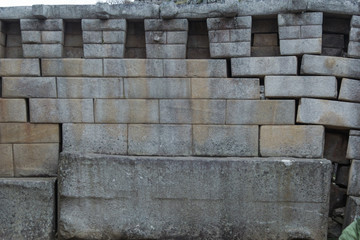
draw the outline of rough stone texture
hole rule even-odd
[[[339,100],[346,101],[355,102],[359,102],[360,104],[360,81],[358,80],[356,80],[344,78],[341,82],[341,86],[339,96]]]
[[[360,160],[352,160],[351,166],[350,168],[348,185],[347,192],[348,195],[360,197]]]
[[[186,57],[186,45],[184,44],[146,44],[146,55],[148,58],[163,59],[185,59]]]
[[[346,158],[351,159],[360,159],[360,131],[351,130],[350,133],[349,140],[347,148]]]
[[[126,31],[126,28],[127,24],[125,19],[111,19],[107,20],[95,19],[82,19],[81,23],[83,32],[84,31],[96,31],[113,30],[117,30]]]
[[[178,238],[195,239],[234,239],[238,238],[245,239],[326,239],[328,203],[331,167],[330,161],[324,160],[273,158],[268,159],[262,158],[174,158],[89,155],[78,155],[62,154],[59,183],[59,236],[64,239],[77,238],[81,239],[92,238],[118,239],[123,237],[138,239],[174,239]],[[293,176],[308,176],[302,179]],[[265,227],[267,231],[262,231]]]
[[[348,47],[348,56],[350,57],[354,57],[359,58],[360,56],[360,42],[358,42],[350,41]]]
[[[104,76],[125,77],[162,77],[164,72],[163,67],[163,60],[151,59],[104,59]]]
[[[269,100],[265,101],[259,100],[228,100],[226,112],[227,112],[226,121],[227,124],[254,124],[258,125],[271,124],[294,124],[295,118],[295,100]]]
[[[314,38],[312,39],[298,39],[284,40],[280,40],[280,51],[281,55],[301,55],[306,53],[309,54],[321,54],[322,46],[322,39],[320,38]]]
[[[59,126],[56,124],[41,124],[19,123],[0,123],[0,143],[59,143]]]
[[[346,208],[345,212],[345,216],[343,225],[343,229],[347,227],[349,225],[356,219],[359,217],[360,217],[360,197],[349,196],[347,200]]]
[[[187,31],[188,29],[188,20],[186,19],[172,19],[168,20],[158,19],[145,19],[144,22],[145,31]]]
[[[349,177],[350,166],[342,165],[338,166],[336,176],[336,178],[335,183],[342,186],[347,187],[348,183]]]
[[[98,76],[102,76],[103,71],[102,67],[103,65],[101,59],[41,59],[42,69],[42,75],[45,76],[89,76],[94,77]]]
[[[12,177],[14,176],[13,161],[13,154],[12,145],[10,144],[0,144],[0,157],[1,155],[0,162],[0,177]]]
[[[226,60],[165,60],[164,63],[164,76],[169,77],[227,77]]]
[[[2,80],[2,97],[15,97],[30,98],[28,97],[35,98],[57,98],[56,85],[56,81],[54,77],[3,77]]]
[[[124,124],[63,124],[62,128],[63,134],[63,151],[68,152],[88,152],[93,153],[116,154],[127,154],[127,126]]]
[[[337,99],[337,81],[335,77],[319,76],[265,76],[265,96],[269,98],[299,98],[303,97],[324,98]]]
[[[40,76],[40,69],[39,60],[37,59],[0,59],[0,75],[4,77],[9,76]]]
[[[124,56],[124,44],[84,44],[84,57],[87,58],[123,58]]]
[[[22,46],[23,52],[23,56],[26,58],[30,58],[28,57],[35,58],[61,58],[63,55],[63,45],[61,44],[23,44]]]
[[[346,188],[339,187],[339,186],[333,183],[331,183],[330,190],[330,197],[329,210],[329,214],[330,216],[334,216],[334,210],[338,208],[342,208],[345,207],[346,203],[346,199],[347,197],[346,192]]]
[[[158,125],[150,124],[143,125],[137,124],[130,124],[128,128],[128,154],[131,155],[191,155],[192,151],[192,129],[190,125],[177,125],[165,124],[167,125],[157,124]]]
[[[12,240],[19,239],[29,239],[50,240],[55,238],[55,201],[56,197],[55,190],[55,178],[0,178],[0,197],[1,201],[0,210],[0,238]]]
[[[344,164],[348,164],[350,163],[348,159],[346,159],[346,155],[348,144],[348,134],[343,133],[339,132],[331,132],[327,131],[325,134],[325,139],[324,158],[325,158],[332,161],[334,163]]]
[[[0,98],[0,122],[26,122],[27,118],[26,105],[25,99],[4,99]]]
[[[326,100],[314,99],[302,98],[300,101],[296,123],[318,124],[325,125],[330,127],[353,128],[360,128],[360,104],[354,103],[343,102]]]
[[[210,56],[213,58],[226,58],[233,57],[250,56],[251,48],[251,43],[249,42],[230,42],[226,43],[210,43]]]
[[[261,156],[266,157],[288,156],[289,157],[316,158],[322,158],[323,156],[325,137],[324,126],[260,126],[260,152]]]
[[[20,26],[22,31],[36,30],[39,31],[62,31],[64,28],[64,24],[62,19],[49,19],[45,20],[33,19],[20,19]]]
[[[307,12],[308,13],[296,14],[278,14],[278,25],[281,26],[288,26],[307,25],[319,25],[323,24],[323,14],[324,13],[320,12],[315,13]]]

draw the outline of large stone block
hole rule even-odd
[[[20,19],[20,26],[22,31],[27,31],[31,30],[40,31],[61,31],[65,28],[64,27],[63,19]]]
[[[341,82],[341,86],[339,96],[339,100],[355,102],[360,102],[360,81],[358,80],[356,80],[344,78]]]
[[[4,77],[9,76],[40,76],[40,69],[39,60],[37,59],[18,59],[14,58],[16,59],[0,59],[0,75]]]
[[[337,81],[335,77],[329,76],[265,76],[265,96],[269,98],[299,98],[303,97],[324,98],[337,99]]]
[[[19,123],[0,123],[0,143],[59,143],[59,126],[56,124],[41,124]]]
[[[124,44],[84,44],[84,57],[87,58],[123,58],[124,56]]]
[[[23,52],[23,56],[27,58],[31,57],[34,58],[61,58],[63,55],[63,45],[61,44],[23,44],[22,46]]]
[[[125,44],[126,38],[126,32],[122,31],[103,31],[103,42],[106,43],[124,44]]]
[[[159,123],[159,104],[158,100],[134,99],[95,99],[95,122],[98,123]]]
[[[3,239],[13,240],[20,239],[39,239],[50,240],[55,239],[55,223],[56,207],[55,202],[56,200],[55,185],[56,178],[0,178],[0,197],[1,201],[0,210],[0,238]]]
[[[316,38],[321,38],[323,37],[322,30],[322,25],[304,25],[306,26],[301,26],[301,32],[300,37],[305,39]]]
[[[102,76],[103,72],[103,66],[102,59],[41,59],[42,67],[42,75],[45,76],[89,76],[94,77],[98,76]]]
[[[41,39],[42,43],[49,44],[64,44],[64,32],[62,31],[41,31]],[[23,33],[22,31],[22,35],[23,37]]]
[[[101,31],[83,31],[82,33],[83,43],[86,44],[102,44],[103,42],[103,32]]]
[[[185,59],[186,57],[186,45],[184,44],[146,44],[146,54],[147,58],[161,59],[165,58],[166,59]]]
[[[164,72],[163,65],[163,60],[157,59],[104,59],[104,76],[125,77],[162,77]]]
[[[352,27],[356,27],[360,28],[360,16],[353,15],[351,19],[351,25]]]
[[[187,100],[173,99],[171,100],[160,100],[160,123],[182,123],[205,124],[225,124],[225,118],[226,100]]]
[[[323,23],[323,13],[321,12],[305,12],[307,13],[285,14],[278,14],[278,25],[281,26],[290,26],[309,25],[322,25]]]
[[[252,19],[251,16],[241,16],[243,17],[225,18],[207,18],[207,26],[208,30],[212,30],[231,29],[238,29],[251,28],[252,23]]]
[[[117,30],[126,31],[127,25],[127,23],[125,19],[111,19],[107,20],[95,19],[82,19],[81,26],[82,24],[82,30],[85,31],[92,31]]]
[[[2,97],[8,97],[39,98],[57,98],[56,85],[56,81],[55,77],[2,77]]]
[[[186,19],[145,19],[144,21],[144,25],[145,31],[187,31],[188,29],[188,20]]]
[[[351,57],[359,58],[360,56],[360,42],[358,42],[350,41],[348,47],[348,56]]]
[[[170,31],[166,32],[166,42],[169,44],[186,44],[188,39],[188,33],[185,31]]]
[[[79,122],[94,122],[93,101],[92,99],[30,99],[30,122],[45,123],[56,123]]]
[[[349,196],[347,200],[347,202],[345,212],[343,227],[343,229],[345,228],[358,218],[360,217],[360,197]]]
[[[349,139],[348,145],[347,148],[346,158],[351,159],[360,159],[360,131],[350,130]]]
[[[350,31],[349,37],[349,41],[351,41],[360,42],[360,27],[358,28],[352,27]]]
[[[289,39],[299,39],[301,35],[301,27],[299,26],[279,26],[279,38],[280,40]]]
[[[284,40],[280,40],[280,51],[281,55],[301,55],[306,53],[309,54],[321,54],[322,48],[322,39],[320,38],[313,38],[311,39],[298,39]]]
[[[312,158],[322,158],[324,149],[325,137],[324,126],[297,126],[260,126],[260,152],[261,156],[266,157],[288,156],[289,157]]]
[[[6,99],[0,98],[0,122],[26,122],[27,120],[27,115],[26,104],[25,99]]]
[[[146,239],[270,239],[284,240],[301,238],[306,239],[326,239],[329,190],[331,174],[331,162],[326,160],[275,158],[238,158],[148,157],[62,154],[59,183],[59,237],[63,239],[77,238],[116,239],[123,238]],[[170,135],[172,140],[176,138]]]
[[[233,57],[250,56],[251,44],[250,42],[228,42],[226,43],[210,43],[210,56],[213,58],[228,58]]]
[[[332,127],[353,128],[360,128],[360,103],[352,103],[336,101],[315,99],[303,98],[300,101],[296,123],[319,124],[328,126]]]
[[[31,43],[31,44],[35,43],[40,44],[42,41],[41,35],[41,31],[22,31],[21,33],[22,43]],[[5,45],[4,43],[3,45]]]
[[[127,125],[123,124],[63,124],[62,128],[63,134],[63,151],[68,152],[86,152],[93,153],[116,154],[127,154]]]
[[[227,124],[252,124],[256,125],[273,124],[294,124],[295,118],[295,100],[232,100],[228,100],[226,112],[227,112],[226,121]]]
[[[277,75],[297,75],[297,57],[288,57],[255,57],[247,58],[249,57],[239,58],[235,58],[231,59],[231,69],[233,77],[246,76],[254,76]]]
[[[360,197],[360,160],[352,160],[351,166],[350,168],[348,185],[347,192],[348,195]]]
[[[1,155],[0,162],[0,177],[12,177],[14,176],[13,159],[13,151],[12,144],[0,144],[0,157]]]

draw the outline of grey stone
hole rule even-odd
[[[272,16],[268,16],[267,18],[256,18],[252,19],[252,23],[251,32],[255,34],[256,33],[277,33],[280,27],[278,26],[277,19]]]
[[[276,33],[269,33],[263,34],[257,33],[259,34],[254,34],[253,41],[253,46],[278,46],[278,37]]]
[[[336,210],[340,208],[344,208],[346,204],[346,199],[347,197],[346,192],[346,188],[341,187],[337,185],[332,182],[330,188],[330,197],[329,212],[329,216],[330,216],[336,219]]]
[[[280,40],[289,39],[299,39],[301,34],[300,27],[301,26],[279,26],[279,38]]]
[[[116,154],[127,154],[127,124],[63,124],[62,128],[63,138],[63,151],[68,152],[86,152],[93,153]]]
[[[304,25],[306,26],[301,26],[301,33],[300,37],[305,39],[308,38],[322,38],[322,25]]]
[[[346,159],[346,155],[348,143],[348,138],[349,138],[348,134],[343,133],[341,132],[327,131],[325,134],[324,158],[330,160],[334,163],[338,163],[338,167],[341,164],[346,164],[346,165],[350,164],[350,160]]]
[[[84,44],[84,57],[87,58],[123,58],[124,56],[124,44]]]
[[[58,44],[56,43],[63,44],[64,42],[64,32],[60,31],[42,31],[41,33],[42,43],[51,44]]]
[[[360,197],[349,196],[347,200],[346,208],[345,213],[344,221],[343,225],[343,229],[344,229],[359,217],[360,217]]]
[[[55,188],[55,178],[0,178],[0,197],[1,201],[0,210],[0,238],[12,240],[19,239],[33,239],[50,240],[55,238],[55,213],[56,215],[55,204],[56,197]]]
[[[27,115],[26,104],[25,99],[12,99],[0,98],[0,113],[2,113],[0,116],[0,122],[26,122],[27,120]]]
[[[159,59],[104,59],[104,76],[125,77],[162,77],[164,74],[163,60]]]
[[[109,5],[100,3],[92,6],[95,7],[96,15],[94,15],[94,9],[91,9],[91,6],[84,9],[85,10],[83,15],[87,15],[81,18],[97,18],[98,16],[106,19],[109,18],[115,18],[132,19],[136,20],[150,18],[159,18],[159,5],[155,4],[136,2],[132,4],[127,3],[123,4],[115,4]],[[75,14],[75,18],[79,18],[79,16]]]
[[[360,28],[360,16],[353,15],[351,21],[351,26],[353,27]]]
[[[254,57],[258,57],[275,56],[279,56],[280,54],[280,50],[279,46],[267,46],[263,47],[251,47],[251,56]]]
[[[254,76],[277,75],[297,75],[297,57],[288,57],[257,57],[231,58],[231,69],[233,77]]]
[[[185,31],[168,31],[166,34],[167,39],[166,40],[167,43],[170,44],[186,44],[187,42],[188,37],[188,33]]]
[[[54,76],[58,77],[65,76],[69,77],[74,76],[89,76],[94,77],[103,75],[103,59],[41,59],[42,69],[42,76]]]
[[[149,31],[145,32],[145,40],[146,44],[166,44],[167,40],[167,32],[165,31]]]
[[[352,41],[360,42],[360,25],[359,28],[352,27],[350,31],[349,40]]]
[[[5,52],[4,56],[6,56],[6,58],[23,58],[23,51],[21,46],[17,47],[7,47],[3,50],[5,50]]]
[[[299,98],[303,97],[324,98],[337,99],[337,81],[335,77],[329,76],[265,76],[265,96],[269,98]]]
[[[324,0],[314,1],[308,0],[307,3],[307,10],[310,11],[321,11],[329,13],[348,14],[356,14],[360,11],[360,7],[357,0],[346,0],[342,1],[332,0]]]
[[[350,130],[349,139],[346,156],[346,158],[351,159],[360,159],[360,131],[352,130]]]
[[[40,76],[40,69],[39,60],[37,59],[0,59],[0,74],[2,77],[9,76]]]
[[[82,239],[97,238],[119,239],[124,237],[138,239],[171,239],[175,238],[198,239],[238,239],[277,239],[281,240],[301,238],[310,239],[325,239],[327,230],[328,203],[331,167],[330,161],[324,160],[280,158],[197,158],[109,156],[103,155],[77,155],[62,153],[59,171],[59,237],[63,239],[78,238]],[[304,175],[309,176],[305,178],[297,177]],[[260,231],[265,227],[268,231]]]
[[[28,97],[35,98],[57,98],[56,85],[56,81],[54,77],[2,77],[2,97],[15,97],[30,98]]]
[[[353,196],[360,197],[360,160],[352,160],[352,161],[349,174],[349,179],[348,183],[347,194]]]
[[[348,184],[349,176],[350,166],[346,166],[342,165],[343,166],[338,166],[336,176],[336,181],[335,179],[336,184],[346,187]]]
[[[23,44],[22,49],[23,47],[23,56],[29,58],[61,58],[63,55],[63,45],[61,44]]]
[[[120,44],[120,43],[124,44],[126,40],[126,32],[124,31],[103,31],[103,39],[104,43],[115,43]]]
[[[350,41],[348,47],[348,56],[353,57],[359,58],[360,56],[360,42],[358,42]]]
[[[343,77],[359,79],[360,77],[360,68],[358,67],[360,64],[360,59],[356,59],[337,57],[320,56],[310,55],[304,55],[302,59],[301,68],[301,74],[314,75],[333,75],[337,77]]]
[[[227,100],[227,109],[226,124],[254,124],[259,125],[272,124],[270,125],[279,124],[294,124],[295,114],[295,100],[265,100],[267,101],[259,100]]]
[[[169,20],[157,19],[145,19],[144,22],[145,31],[187,31],[188,29],[188,20],[186,19],[173,19]]]
[[[229,58],[233,57],[250,56],[251,44],[250,42],[230,42],[228,43],[210,43],[210,56],[213,58]]]
[[[20,26],[22,31],[63,31],[64,27],[63,19],[49,19],[45,20],[31,19],[20,19]]]
[[[208,30],[214,30],[233,29],[244,29],[251,28],[252,23],[252,19],[251,16],[247,16],[243,17],[225,18],[207,18],[207,26]]]
[[[322,25],[323,23],[323,13],[321,12],[305,12],[307,13],[295,14],[278,14],[278,25],[281,26],[292,26],[311,25]]]
[[[317,124],[321,124],[330,127],[355,128],[360,128],[360,104],[336,101],[325,100],[305,98],[301,98],[300,101],[296,123]]]
[[[13,35],[8,33],[7,36],[7,44],[6,42],[7,47],[17,47],[21,46],[22,42],[22,40],[21,35],[17,35],[19,34]]]
[[[193,125],[193,143],[194,155],[207,156],[240,156],[245,157],[254,156],[258,156],[258,148],[259,138],[258,140],[259,133],[258,126],[226,126],[204,125]]]
[[[230,29],[230,41],[235,41],[233,42],[242,41],[246,41],[250,42],[251,40],[251,29]]]
[[[300,39],[284,40],[280,40],[280,51],[281,55],[301,55],[306,53],[315,54],[320,54],[322,49],[322,39],[320,38],[313,38],[311,39]]]
[[[162,59],[185,59],[186,57],[186,45],[184,44],[146,44],[146,54],[147,58]]]
[[[344,40],[344,35],[342,34],[323,34],[322,38],[323,40],[322,45],[323,47],[334,48],[344,48],[345,43]]]
[[[109,30],[126,31],[126,28],[127,24],[125,19],[111,19],[107,20],[95,19],[82,19],[81,26],[82,24],[82,30],[85,31],[100,31]]]
[[[341,86],[339,96],[339,100],[355,102],[360,102],[360,81],[358,80],[344,78],[341,82]]]
[[[98,44],[102,44],[103,42],[103,32],[101,31],[83,31],[82,35],[83,39],[83,43],[86,44],[90,43],[93,44],[97,43]]]
[[[42,39],[41,36],[41,31],[22,31],[21,33],[22,43],[41,43]]]
[[[338,48],[324,48],[323,46],[322,51],[322,55],[327,56],[344,56],[347,54],[344,51],[344,49]]]

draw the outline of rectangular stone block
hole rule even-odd
[[[97,229],[96,237],[100,239],[106,237],[113,240],[124,234],[129,238],[156,239],[182,238],[187,239],[199,238],[199,229],[201,229],[201,239],[217,239],[222,238],[235,239],[240,236],[244,239],[290,239],[299,236],[310,239],[326,239],[329,190],[331,174],[331,162],[324,159],[264,158],[218,158],[168,157],[145,157],[62,154],[60,166],[59,193],[59,237],[65,239],[72,238],[90,238],[94,236],[93,229]],[[258,229],[267,229],[265,234]],[[99,170],[94,175],[94,169]],[[134,228],[139,229],[134,234]],[[143,136],[141,132],[139,139]]]
[[[303,97],[324,98],[337,99],[337,81],[335,77],[329,76],[265,76],[265,96],[269,98],[299,98]]]
[[[349,24],[353,27],[357,27],[360,28],[360,16],[354,15],[353,15],[351,19],[351,24]]]
[[[123,58],[124,56],[124,44],[84,44],[84,57],[87,58]]]
[[[42,43],[49,44],[64,44],[64,32],[62,31],[41,31],[41,37]]]
[[[159,59],[104,59],[104,76],[123,77],[162,77],[164,74],[163,64],[163,60]]]
[[[102,44],[103,42],[103,31],[84,31],[82,32],[83,44]]]
[[[160,123],[176,123],[180,124],[184,123],[201,124],[225,124],[225,115],[226,101],[224,100],[175,100],[160,100]]]
[[[165,31],[149,31],[145,32],[145,40],[146,44],[166,44],[167,42],[167,32]]]
[[[119,78],[71,78],[57,77],[57,89],[59,98],[124,98],[123,89],[123,79]]]
[[[20,19],[20,25],[21,31],[33,31],[31,30],[40,31],[61,31],[65,28],[64,27],[63,19]]]
[[[96,31],[113,30],[117,30],[126,31],[127,27],[127,24],[125,19],[110,19],[106,20],[98,19],[82,19],[81,26],[82,30],[85,31]]]
[[[314,38],[312,39],[300,39],[284,40],[280,40],[280,51],[281,55],[301,55],[306,53],[313,54],[321,54],[322,46],[322,39],[320,38]]]
[[[244,17],[224,18],[207,18],[207,26],[208,30],[213,30],[232,29],[238,29],[251,28],[252,23],[252,19],[251,16],[242,16]]]
[[[349,41],[353,41],[360,42],[360,27],[358,28],[352,27],[350,31],[349,40]]]
[[[213,30],[208,32],[209,40],[210,43],[219,43],[230,42],[230,30],[226,29],[228,30]],[[241,30],[243,30],[242,28]]]
[[[42,76],[56,76],[58,77],[63,76],[92,76],[90,77],[102,76],[103,72],[103,68],[102,59],[41,59],[42,67]]]
[[[346,158],[349,159],[360,159],[360,131],[352,130],[350,130],[349,140],[347,148]]]
[[[230,29],[230,41],[235,42],[242,41],[251,42],[251,29]]]
[[[227,77],[227,73],[226,60],[165,60],[164,63],[164,76],[169,77]]]
[[[103,31],[103,39],[104,43],[112,43],[121,44],[125,44],[126,38],[126,32],[124,31]]]
[[[294,126],[260,126],[260,152],[261,156],[266,157],[272,157],[283,156],[305,158],[322,158],[323,156],[325,139],[325,130],[323,126]]]
[[[56,81],[54,77],[3,77],[2,80],[2,97],[17,97],[30,98],[28,97],[35,98],[57,98],[56,87]]]
[[[145,31],[187,31],[188,29],[188,20],[186,19],[145,19],[144,22]]]
[[[304,55],[302,59],[301,68],[301,74],[312,75],[333,75],[337,77],[342,77],[360,79],[360,68],[358,67],[360,64],[360,59],[355,59],[339,57],[322,56],[308,55]]]
[[[210,43],[210,56],[213,58],[228,58],[233,57],[250,56],[251,44],[250,42],[229,42],[227,43]]]
[[[22,43],[38,43],[38,44],[42,42],[41,33],[41,31],[22,31],[21,33]],[[5,45],[4,43],[3,45]]]
[[[48,176],[56,176],[57,172],[58,162],[60,149],[58,143],[50,143],[48,144],[14,144],[13,148],[14,154],[14,171],[15,177],[21,177]]]
[[[188,33],[185,31],[170,31],[166,32],[166,42],[169,44],[186,44],[188,39]]]
[[[271,33],[273,34],[254,34],[254,39],[253,46],[278,46],[278,38],[276,32],[275,34]]]
[[[123,154],[127,155],[127,139],[128,135],[127,130],[127,124],[63,124],[62,128],[63,134],[63,151],[68,152],[87,152],[91,153],[112,154],[117,154],[119,155]]]
[[[22,49],[23,47],[23,55],[24,57],[41,58],[61,58],[63,55],[63,45],[61,44],[23,44]]]
[[[235,58],[231,59],[231,69],[233,77],[250,76],[254,76],[277,75],[297,75],[297,57],[253,57]]]
[[[7,47],[4,49],[5,53],[4,56],[6,56],[6,58],[10,58],[15,59],[24,57],[23,56],[23,51],[21,46],[17,47]],[[17,76],[17,75],[21,75],[19,74],[11,74]],[[37,73],[36,75],[32,75],[34,76],[38,76]]]
[[[313,38],[322,38],[322,25],[304,25],[306,26],[301,26],[301,33],[300,37],[304,39]]]
[[[26,122],[27,120],[27,115],[26,104],[25,99],[6,99],[0,98],[0,122]]]
[[[50,123],[87,122],[94,122],[93,101],[92,99],[30,99],[30,122],[39,123]]]
[[[1,210],[0,217],[0,239],[55,239],[55,223],[56,207],[55,178],[0,178],[0,185]]]
[[[19,123],[0,123],[0,143],[59,143],[59,126],[56,124],[41,124]]]
[[[13,155],[12,144],[0,144],[0,177],[13,177],[14,175],[13,159]]]
[[[260,86],[260,82],[258,78],[192,78],[191,81],[191,88],[192,98],[218,99],[259,99]]]
[[[360,217],[360,197],[348,196],[346,206],[344,220],[343,225],[343,229],[344,229],[349,225],[355,221],[356,219]]]
[[[146,54],[147,58],[151,58],[160,59],[164,58],[169,59],[167,58],[174,59],[185,59],[186,57],[186,45],[184,44],[146,44]]]
[[[159,104],[158,100],[132,99],[95,99],[95,122],[98,123],[159,123]]]
[[[40,69],[39,60],[37,59],[0,59],[0,75],[4,77],[5,76],[40,76]]]
[[[258,156],[258,146],[259,138],[258,140],[259,133],[258,126],[227,126],[205,125],[193,125],[193,143],[194,155],[207,156],[240,156],[245,157],[254,156]]]
[[[145,124],[147,125],[130,124],[128,128],[128,155],[158,155],[162,156],[173,155],[192,155],[192,130],[191,125],[174,125],[168,124],[164,125],[160,124]]]
[[[294,124],[295,118],[295,100],[227,100],[227,107],[226,124],[253,124],[258,125],[273,124]]]
[[[339,96],[339,100],[345,101],[356,102],[360,102],[360,81],[358,80],[344,78],[341,82],[341,86]]]
[[[349,179],[348,183],[347,194],[353,196],[360,197],[360,160],[352,160],[352,161],[349,174]]]
[[[7,39],[6,42],[7,47],[20,47],[22,43],[22,39],[20,34],[13,35],[8,33],[6,39]]]
[[[356,58],[360,57],[360,42],[358,42],[350,41],[348,47],[348,56],[351,57],[358,57]]]
[[[279,26],[279,38],[280,40],[289,39],[299,39],[301,35],[301,30],[300,26]]]
[[[307,13],[295,14],[290,13],[288,14],[278,14],[278,25],[281,26],[291,26],[310,25],[322,25],[323,23],[323,13],[321,12],[305,12]]]
[[[360,128],[360,104],[356,103],[352,103],[336,101],[325,100],[315,99],[302,98],[300,101],[296,122],[299,123],[315,124],[319,124],[331,127],[352,128]]]
[[[125,97],[128,98],[191,98],[191,86],[189,78],[125,78],[124,83]]]

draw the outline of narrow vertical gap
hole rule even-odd
[[[226,59],[227,75],[228,78],[232,78],[231,63],[231,59]]]
[[[2,96],[2,77],[0,77],[0,99]]]
[[[26,106],[26,113],[27,117],[26,115],[27,121],[28,122],[30,122],[30,99],[29,98],[25,98]]]
[[[95,103],[96,99],[95,98],[91,100],[93,100],[93,123],[97,123],[94,121],[96,120],[95,115],[96,111],[95,107],[97,105]]]
[[[129,155],[129,124],[126,124],[127,130],[127,150],[126,155]]]
[[[301,75],[301,70],[302,60],[303,56],[301,55],[302,56],[298,56],[297,59],[297,75]]]
[[[43,76],[42,69],[42,61],[40,57],[39,60],[39,68],[40,76]]]
[[[59,126],[59,148],[60,152],[64,151],[63,146],[63,123],[60,123]]]
[[[259,77],[259,85],[260,93],[259,91],[260,100],[264,100],[266,99],[265,95],[265,91],[264,78],[266,77]]]
[[[54,235],[57,236],[58,230],[58,219],[60,215],[59,212],[60,206],[59,208],[60,200],[59,192],[58,187],[58,179],[57,177],[55,181],[54,192],[54,196],[55,194],[54,200],[55,198],[54,207]]]
[[[341,86],[342,80],[342,78],[336,78],[337,80],[337,99],[340,93]]]
[[[294,118],[295,116],[294,123],[296,124],[297,117],[299,105],[300,99],[295,99],[295,111]]]
[[[11,144],[12,148],[12,158],[13,172],[13,177],[17,176],[14,174],[16,174],[15,171],[15,164],[14,149],[14,144]]]
[[[261,131],[260,132],[261,128],[261,125],[258,125],[258,156],[261,157],[260,145],[261,143],[260,139],[261,135],[260,133]]]

